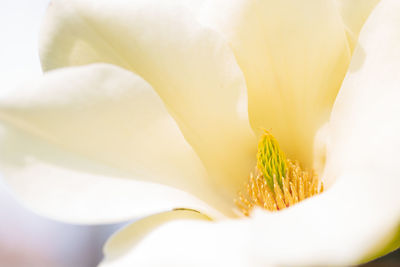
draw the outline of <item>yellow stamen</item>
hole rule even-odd
[[[285,157],[284,153],[280,150],[279,145],[274,137],[269,133],[266,130],[259,143],[257,157],[257,166],[254,172],[250,173],[250,177],[248,181],[245,185],[246,189],[238,193],[238,198],[234,201],[244,215],[248,216],[254,207],[258,206],[267,210],[272,211],[281,210],[290,206],[294,205],[300,201],[323,192],[323,184],[319,180],[317,175],[314,171],[310,172],[301,170],[299,162],[290,160]]]

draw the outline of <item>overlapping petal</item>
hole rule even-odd
[[[47,215],[69,221],[83,222],[120,220],[145,211],[150,212],[182,205],[212,213],[205,204],[179,191],[160,185],[165,184],[185,190],[211,203],[222,203],[214,192],[219,191],[229,210],[232,195],[252,164],[254,140],[247,121],[245,76],[249,91],[250,113],[253,128],[263,127],[272,130],[292,157],[307,163],[314,132],[326,120],[353,50],[349,31],[355,36],[376,1],[370,1],[353,17],[347,15],[360,1],[263,1],[206,2],[194,1],[133,1],[128,5],[123,1],[57,1],[53,2],[45,22],[42,58],[45,69],[99,62],[113,63],[138,74],[144,79],[116,67],[100,65],[62,70],[46,75],[43,81],[0,96],[0,125],[1,158],[0,163],[16,193],[35,209]],[[149,217],[119,232],[107,246],[104,266],[123,264],[190,266],[218,265],[241,266],[311,264],[348,264],[379,255],[380,250],[390,251],[399,245],[398,234],[400,219],[399,176],[400,124],[399,120],[400,48],[400,4],[395,0],[383,0],[370,18],[361,35],[350,69],[334,108],[326,133],[327,158],[324,176],[327,181],[335,181],[327,192],[279,213],[256,212],[251,219],[225,221],[212,223],[178,220],[183,218],[202,219],[207,217],[193,211],[174,211]],[[58,186],[50,191],[48,185],[56,181]],[[210,185],[209,174],[216,184]],[[223,16],[217,11],[228,11]],[[234,55],[225,40],[231,45]]]
[[[2,91],[0,95],[1,155],[0,165],[6,179],[20,199],[39,213],[67,221],[78,222],[97,222],[116,221],[154,212],[183,206],[201,210],[209,206],[194,197],[205,200],[212,206],[218,207],[218,195],[213,195],[213,191],[209,189],[209,177],[197,155],[187,143],[159,97],[148,83],[133,73],[115,66],[102,64],[96,64],[87,66],[61,69],[48,73],[39,81],[26,84],[14,90]]]
[[[276,213],[256,212],[251,219],[218,222],[214,223],[177,221],[157,228],[139,243],[131,246],[119,258],[104,262],[104,266],[113,266],[120,262],[139,263],[143,266],[154,266],[162,262],[165,267],[168,262],[171,266],[203,266],[212,263],[216,266],[226,265],[230,266],[301,265],[345,265],[354,264],[399,247],[400,199],[398,192],[400,185],[400,173],[398,167],[400,159],[397,155],[400,148],[400,122],[398,116],[400,108],[397,102],[400,96],[400,34],[398,30],[400,26],[400,3],[395,0],[384,0],[376,8],[363,29],[351,66],[335,105],[328,128],[327,165],[325,176],[334,176],[337,180],[327,191],[320,195],[304,201],[295,206]],[[157,257],[151,257],[153,251],[157,251]],[[118,235],[130,235],[122,231]]]
[[[244,73],[248,89],[250,122],[254,130],[258,132],[263,128],[270,130],[280,143],[284,150],[291,158],[299,160],[305,165],[310,166],[312,159],[312,146],[315,132],[321,125],[327,121],[335,98],[343,79],[351,57],[351,51],[348,43],[345,26],[336,1],[332,0],[308,0],[304,1],[288,0],[275,1],[241,0],[234,1],[228,0],[209,1],[208,8],[204,8],[202,18],[203,22],[221,33],[230,43],[234,51],[239,64]],[[354,9],[354,14],[359,11]]]
[[[357,43],[359,33],[366,20],[373,9],[381,0],[339,0],[337,3],[345,25],[349,43],[351,49],[352,51]]]
[[[377,6],[374,14],[370,17],[360,36],[359,45],[355,51],[353,60],[342,88],[336,100],[332,113],[327,142],[327,154],[326,177],[328,181],[349,170],[365,168],[369,173],[374,173],[379,181],[384,173],[398,171],[394,167],[398,163],[399,157],[395,155],[400,148],[400,122],[399,118],[400,108],[398,104],[400,83],[399,75],[400,65],[400,35],[398,30],[400,19],[398,15],[399,5],[396,1],[387,0]],[[397,176],[400,177],[400,172],[396,172]]]
[[[382,209],[381,205],[389,201],[399,201],[397,196],[383,197],[377,201],[370,196],[371,192],[359,186],[359,182],[363,180],[370,182],[373,177],[352,173],[342,177],[341,181],[350,180],[350,182],[334,185],[331,190],[322,195],[303,202],[294,207],[278,213],[266,213],[262,210],[249,219],[212,223],[176,220],[146,231],[146,237],[137,242],[128,241],[131,239],[136,240],[137,234],[142,228],[134,225],[118,233],[111,241],[116,239],[120,242],[112,242],[107,246],[106,257],[102,266],[127,266],[131,265],[150,266],[206,266],[219,266],[223,265],[236,266],[323,266],[327,265],[342,266],[358,263],[381,249],[394,238],[400,222],[399,209]],[[125,248],[115,257],[107,258],[107,253],[114,251],[113,246]],[[370,189],[377,185],[372,183],[367,185]],[[157,258],[153,255],[157,250]],[[349,186],[356,186],[354,190]]]
[[[207,221],[211,219],[204,214],[191,210],[181,209],[179,210],[174,210],[167,212],[156,214],[142,219],[138,221],[133,224],[126,226],[119,234],[115,234],[107,243],[104,249],[105,254],[107,254],[107,261],[109,262],[119,258],[120,256],[124,254],[133,246],[141,241],[149,233],[159,226],[164,225],[169,222],[179,220],[205,220]],[[121,262],[117,263],[121,265]],[[125,263],[128,265],[130,263]]]
[[[58,0],[53,2],[49,9],[42,32],[41,59],[45,70],[68,66],[86,64],[92,62],[106,62],[121,66],[139,74],[152,86],[166,104],[167,108],[177,122],[185,138],[197,153],[215,182],[215,188],[230,203],[244,180],[255,163],[256,140],[249,126],[247,111],[247,95],[244,77],[229,46],[223,38],[215,32],[197,21],[195,7],[202,2],[177,0],[171,1],[148,0],[124,1],[120,0],[114,1],[99,0],[73,1]]]

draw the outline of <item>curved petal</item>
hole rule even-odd
[[[257,212],[251,219],[223,221],[214,223],[177,220],[160,226],[158,220],[156,226],[150,231],[146,228],[146,237],[140,236],[137,242],[137,233],[128,229],[139,229],[135,224],[120,232],[115,236],[120,242],[109,242],[106,251],[106,257],[102,267],[121,266],[240,266],[344,266],[358,263],[371,252],[378,250],[391,241],[399,226],[400,220],[400,210],[398,206],[392,209],[381,209],[382,205],[395,201],[399,202],[399,197],[394,194],[396,190],[392,189],[389,197],[383,196],[378,199],[371,198],[371,190],[374,191],[376,184],[367,184],[368,190],[359,186],[359,182],[367,179],[369,183],[375,179],[362,174],[352,173],[340,180],[350,180],[350,183],[337,184],[324,194],[305,201],[293,207],[277,213]],[[398,188],[400,184],[397,182],[389,184]],[[119,251],[116,257],[113,251]],[[149,225],[155,222],[149,221]]]
[[[398,101],[400,94],[399,88],[400,80],[400,34],[398,30],[400,23],[400,4],[395,1],[387,0],[381,2],[369,18],[360,35],[359,44],[354,53],[353,59],[341,90],[336,100],[328,127],[326,175],[327,181],[331,181],[348,170],[363,169],[380,177],[382,172],[393,171],[398,159],[397,154],[400,148],[400,127],[399,120],[400,108]]]
[[[133,246],[141,241],[141,239],[145,238],[147,234],[153,231],[157,228],[169,222],[179,220],[210,220],[208,216],[192,210],[183,209],[181,210],[177,210],[156,214],[142,219],[125,227],[112,236],[107,242],[104,247],[104,254],[108,257],[104,260],[108,262],[103,264],[107,266],[112,266],[115,259],[117,259]],[[117,266],[126,266],[117,260],[116,262]]]
[[[248,88],[250,124],[257,133],[263,128],[270,130],[277,139],[288,156],[310,166],[312,161],[312,145],[315,132],[321,125],[327,121],[335,98],[345,74],[351,56],[343,23],[335,0],[308,0],[304,1],[290,0],[269,0],[265,1],[253,0],[215,0],[210,2],[209,8],[204,9],[202,22],[219,31],[230,43],[234,51],[240,66],[244,73]]]
[[[352,51],[357,43],[358,36],[361,29],[368,17],[371,12],[374,8],[381,0],[339,0],[338,3],[343,20],[346,27],[347,32],[350,46]]]
[[[148,83],[133,73],[112,65],[97,64],[89,66],[61,69],[47,74],[40,80],[14,90],[0,92],[1,157],[0,166],[7,180],[19,197],[28,205],[42,214],[69,221],[80,222],[115,221],[154,212],[183,206],[202,210],[208,206],[185,193],[170,189],[163,185],[171,186],[188,192],[222,210],[218,195],[213,195],[209,178],[200,160],[184,139],[175,122],[169,115],[161,100]],[[97,167],[102,164],[107,167]]]
[[[225,266],[294,266],[321,266],[329,265],[340,266],[354,264],[392,250],[399,246],[400,209],[400,176],[398,151],[400,150],[400,107],[397,102],[400,96],[399,86],[400,82],[400,2],[393,0],[383,0],[376,8],[368,20],[360,36],[360,44],[356,50],[350,71],[335,104],[329,129],[327,168],[326,175],[334,175],[337,179],[330,189],[322,194],[304,201],[292,207],[276,213],[269,213],[259,210],[250,219],[225,221],[214,223],[176,221],[157,228],[115,260],[130,264],[146,262],[141,266],[154,266],[161,262],[166,266],[202,266],[206,265]],[[152,257],[155,250],[158,257]]]
[[[168,109],[177,122],[187,141],[195,150],[212,176],[220,194],[225,196],[231,203],[234,196],[255,163],[256,141],[250,128],[247,113],[247,98],[245,81],[231,50],[224,40],[216,33],[197,22],[192,6],[200,2],[176,0],[172,1],[149,0],[123,1],[94,0],[78,1],[57,0],[53,2],[48,11],[42,32],[41,59],[45,70],[66,66],[84,64],[92,62],[109,62],[123,67],[137,73],[153,86],[165,103]]]

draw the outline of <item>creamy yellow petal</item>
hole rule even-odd
[[[203,210],[209,206],[194,198],[199,198],[220,209],[219,195],[210,190],[210,179],[197,155],[187,143],[159,97],[147,82],[131,72],[112,65],[95,64],[90,66],[66,68],[47,73],[42,79],[25,85],[13,90],[4,91],[0,93],[1,156],[0,165],[6,179],[21,200],[38,212],[59,219],[77,222],[91,222],[114,221],[182,206]],[[190,192],[193,196],[178,191],[178,189]],[[169,189],[162,185],[173,186],[175,190]]]
[[[353,50],[357,42],[358,36],[361,29],[368,17],[371,12],[374,8],[381,0],[340,0],[336,2],[338,2],[338,6],[342,15],[348,36],[350,46],[352,50]]]
[[[377,7],[368,20],[360,36],[360,44],[356,50],[350,71],[345,81],[335,105],[328,131],[328,152],[326,176],[332,175],[337,178],[335,183],[324,193],[279,212],[271,213],[259,210],[250,219],[223,221],[215,223],[176,221],[157,228],[115,260],[131,264],[145,262],[140,266],[156,266],[161,263],[165,266],[322,266],[330,265],[345,266],[359,263],[395,249],[400,245],[399,229],[400,225],[400,176],[398,151],[400,150],[400,104],[398,106],[400,77],[400,2],[393,0],[384,0]],[[157,258],[152,256],[157,251]]]
[[[399,182],[391,177],[385,180],[393,188],[380,197],[371,197],[375,187],[374,178],[365,174],[350,173],[342,177],[341,181],[351,181],[338,184],[322,195],[304,201],[281,212],[270,213],[260,210],[248,219],[216,222],[212,223],[176,220],[160,226],[155,219],[156,228],[146,229],[146,237],[128,230],[138,228],[134,225],[116,234],[121,243],[109,243],[106,250],[106,259],[102,266],[216,266],[346,266],[359,263],[373,251],[377,251],[393,240],[400,223],[400,207],[389,206],[392,208],[381,209],[391,201],[400,201],[393,186],[400,186]],[[367,190],[358,184],[367,179]],[[118,249],[118,257],[111,253]],[[107,255],[113,259],[108,262]],[[147,221],[148,225],[154,223]]]
[[[210,218],[203,214],[192,210],[182,209],[156,214],[137,221],[136,222],[125,227],[113,235],[107,242],[104,247],[104,253],[106,256],[105,262],[101,266],[120,266],[124,264],[118,260],[113,262],[132,248],[131,247],[138,243],[156,228],[166,224],[169,222],[179,220],[210,220]]]
[[[279,141],[284,151],[288,153],[289,157],[301,160],[305,165],[310,165],[312,160],[312,144],[315,132],[328,119],[333,102],[343,80],[350,58],[350,51],[343,22],[335,0],[282,0],[278,1],[272,0],[261,1],[253,0],[215,0],[210,2],[209,8],[205,8],[202,18],[203,22],[221,33],[229,42],[234,51],[239,64],[244,73],[248,89],[250,122],[254,130],[260,133],[262,128],[269,130]]]
[[[245,80],[227,43],[217,33],[197,22],[194,10],[198,1],[180,1],[138,0],[129,2],[121,0],[114,1],[100,0],[70,1],[58,0],[53,2],[48,11],[42,32],[41,53],[42,64],[45,70],[66,66],[85,64],[92,62],[107,62],[122,66],[140,75],[156,90],[177,122],[185,138],[197,153],[215,182],[215,189],[230,202],[255,163],[256,141],[249,125],[247,111],[247,97]]]
[[[359,44],[355,51],[354,56],[342,88],[336,100],[328,128],[326,178],[329,183],[347,170],[364,169],[371,173],[377,174],[377,180],[386,172],[395,171],[400,147],[400,126],[399,122],[400,108],[398,101],[400,94],[399,88],[400,80],[400,34],[398,30],[400,26],[400,4],[396,1],[385,0],[381,2],[368,20],[360,35]]]

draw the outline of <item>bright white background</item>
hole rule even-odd
[[[37,52],[38,34],[42,17],[50,0],[0,0],[0,64],[0,71],[1,87],[12,87],[23,79],[40,75],[41,71],[40,65]]]
[[[115,230],[117,226],[98,226],[94,227],[69,225],[46,219],[36,215],[25,209],[16,202],[4,184],[0,172],[0,267],[79,267],[94,266],[102,259],[101,250],[104,242],[111,232]],[[41,70],[37,51],[38,35],[41,19],[50,0],[0,0],[0,90],[13,90],[21,81],[41,75]]]

